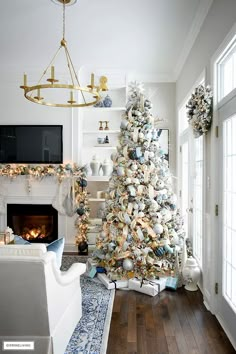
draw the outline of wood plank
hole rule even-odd
[[[181,288],[174,292],[163,291],[159,296],[153,297],[132,291],[127,291],[117,290],[114,304],[107,350],[107,354],[211,354],[215,353],[220,354],[236,354],[236,352],[229,341],[216,318],[207,310],[203,304],[203,299],[200,291],[190,293],[183,288]]]

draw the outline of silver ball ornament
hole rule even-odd
[[[131,271],[133,269],[134,265],[133,261],[131,259],[127,258],[128,259],[124,259],[123,264],[123,269],[127,271]]]

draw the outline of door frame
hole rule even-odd
[[[210,175],[211,177],[209,181],[210,191],[210,225],[209,232],[210,230],[211,256],[211,272],[212,276],[209,280],[209,288],[210,290],[204,302],[206,306],[216,317],[233,345],[236,349],[236,341],[232,336],[229,328],[223,319],[220,315],[218,306],[219,304],[219,297],[215,290],[215,286],[218,282],[219,278],[219,263],[218,261],[220,233],[220,219],[216,214],[215,209],[216,205],[220,205],[221,198],[219,191],[220,182],[219,177],[219,164],[220,146],[218,137],[219,119],[218,109],[228,100],[232,98],[233,94],[231,93],[218,104],[218,92],[219,88],[218,77],[218,68],[217,64],[223,54],[223,52],[227,50],[236,32],[236,23],[230,31],[213,56],[212,56],[210,68],[211,69],[210,74],[213,90],[213,118],[210,139],[210,147],[211,151],[210,156]]]

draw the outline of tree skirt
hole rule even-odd
[[[107,344],[111,319],[115,290],[107,290],[103,284],[97,279],[91,279],[84,274],[81,278],[82,302],[82,317],[78,323],[67,347],[65,354],[102,354],[106,353]],[[75,262],[86,262],[86,257],[72,256],[63,256],[62,265],[62,270],[66,270]]]

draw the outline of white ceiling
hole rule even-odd
[[[213,0],[78,0],[75,5],[66,7],[66,38],[74,66],[78,69],[85,65],[107,68],[116,68],[153,81],[170,81],[175,80],[179,73]],[[0,2],[0,25],[1,30],[0,43],[1,48],[0,71],[5,72],[17,72],[21,74],[25,71],[38,69],[38,71],[45,69],[59,45],[62,35],[62,6],[54,4],[51,0],[6,0]]]

